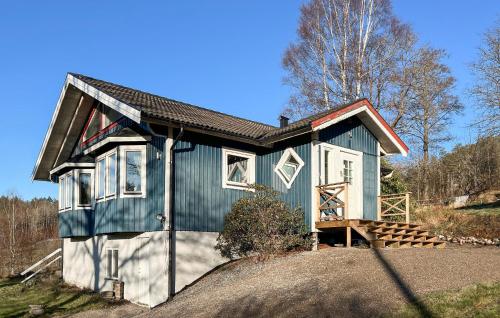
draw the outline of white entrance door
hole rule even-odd
[[[321,159],[320,180],[321,184],[328,184],[340,182],[348,182],[348,219],[362,219],[363,215],[363,211],[362,160],[362,153],[348,149],[327,144],[322,144]],[[341,200],[345,201],[345,193],[341,193],[339,196]],[[343,211],[339,214],[344,215]]]
[[[137,302],[145,305],[149,305],[149,274],[148,251],[149,249],[148,244],[149,238],[139,237],[141,238],[137,238],[137,264],[136,268],[137,286]]]

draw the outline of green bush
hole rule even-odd
[[[233,206],[231,212],[225,216],[224,227],[218,238],[216,247],[220,252],[222,256],[230,258],[241,257],[252,255],[265,256],[295,250],[305,250],[311,248],[312,242],[304,222],[304,215],[301,209],[290,209],[286,203],[279,199],[279,193],[265,186],[258,185],[254,186],[255,192],[238,200]]]

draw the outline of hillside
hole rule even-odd
[[[223,266],[176,296],[174,300],[147,313],[144,317],[243,317],[286,316],[301,317],[309,316],[324,317],[375,316],[389,312],[407,302],[415,302],[418,296],[434,291],[454,289],[482,282],[500,282],[500,247],[483,247],[479,248],[451,246],[443,250],[433,249],[403,249],[378,251],[371,249],[329,249],[311,252],[306,252],[258,263],[248,260],[237,261]],[[422,313],[427,310],[423,306]]]

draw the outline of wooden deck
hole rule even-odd
[[[345,230],[346,234],[346,246],[351,247],[351,230],[354,230],[369,242],[370,246],[376,248],[392,247],[393,248],[420,247],[428,247],[445,248],[446,242],[440,240],[435,236],[430,234],[429,231],[424,229],[418,224],[399,222],[379,221],[359,219],[347,219],[343,220],[320,221],[315,223],[317,230],[321,232],[326,231]]]

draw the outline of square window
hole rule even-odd
[[[248,189],[248,186],[255,182],[255,154],[241,151],[223,148],[223,188],[242,189]]]
[[[301,169],[304,165],[303,161],[300,157],[292,148],[287,148],[284,152],[281,158],[276,166],[275,171],[280,178],[285,184],[288,189],[289,189],[298,175]]]

